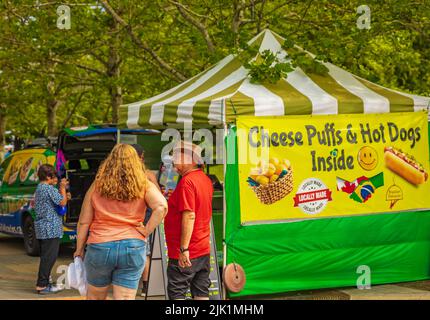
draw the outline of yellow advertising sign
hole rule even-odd
[[[237,126],[241,220],[242,224],[346,216],[425,209],[430,209],[429,150],[427,113],[423,112],[409,113],[340,115],[320,116],[256,117],[238,117]]]

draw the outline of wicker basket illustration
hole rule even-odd
[[[258,198],[263,204],[269,205],[274,203],[280,200],[290,193],[293,189],[293,171],[294,170],[290,169],[287,174],[283,177],[274,182],[270,183],[266,185],[261,185],[257,187],[252,187]]]

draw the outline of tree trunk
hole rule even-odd
[[[3,161],[4,159],[5,151],[4,149],[6,141],[5,140],[6,125],[7,119],[6,110],[6,106],[3,104],[1,104],[0,107],[0,160]]]
[[[48,131],[47,133],[48,137],[54,137],[58,134],[57,119],[57,113],[59,102],[56,98],[52,98],[48,100],[47,105],[47,113],[48,127]]]
[[[110,90],[111,97],[112,117],[112,123],[117,124],[119,121],[119,108],[122,103],[122,89],[119,85],[114,85]]]
[[[107,76],[109,77],[109,91],[111,103],[112,119],[112,123],[118,124],[119,118],[119,108],[123,101],[122,96],[122,89],[119,84],[120,76],[120,71],[121,59],[118,50],[120,45],[119,38],[119,26],[116,20],[112,19],[111,26],[111,31],[113,35],[110,43]]]
[[[55,76],[50,74],[46,87],[47,91],[47,98],[46,103],[47,113],[48,131],[47,133],[48,137],[53,137],[58,134],[57,117],[57,112],[61,101],[57,98],[58,92]],[[49,71],[53,73],[57,64],[55,63],[49,62],[47,67]],[[53,55],[52,52],[49,52],[49,56],[52,60]]]
[[[243,12],[244,4],[245,6],[244,0],[237,0],[233,2],[233,16],[232,23],[233,41],[233,45],[236,49],[239,45],[239,30],[242,23],[243,16]]]

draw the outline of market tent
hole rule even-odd
[[[224,264],[238,263],[245,269],[247,282],[245,288],[239,293],[229,293],[233,297],[332,287],[355,286],[358,282],[357,267],[371,266],[372,285],[377,284],[428,279],[430,267],[430,211],[400,212],[393,214],[378,214],[338,218],[314,219],[292,223],[242,225],[240,218],[238,148],[234,125],[226,131],[226,150],[237,150],[226,155],[235,157],[234,161],[225,161],[224,200]],[[235,55],[229,55],[209,69],[165,92],[151,98],[121,107],[120,126],[130,128],[158,127],[191,123],[198,127],[209,125],[220,125],[233,122],[237,116],[269,116],[308,114],[380,113],[428,110],[430,98],[403,93],[376,85],[329,63],[324,63],[329,71],[326,75],[305,74],[299,67],[275,84],[254,84],[250,82],[249,72]],[[256,46],[261,54],[265,50],[271,50],[281,59],[288,58],[286,52],[281,49],[284,39],[269,30],[265,30],[249,42],[249,46]]]
[[[329,70],[327,75],[306,74],[298,67],[285,78],[274,84],[251,84],[248,71],[235,55],[229,55],[207,70],[169,90],[151,98],[122,106],[120,110],[120,124],[130,128],[167,125],[177,123],[191,123],[199,125],[219,125],[232,121],[239,115],[269,116],[311,114],[375,113],[406,112],[428,109],[430,102],[430,98],[404,93],[383,87],[356,76],[330,63],[323,63]],[[285,39],[267,29],[248,42],[249,46],[259,46],[259,53],[269,49],[281,59],[288,59],[287,53],[281,48]]]

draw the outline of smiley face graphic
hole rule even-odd
[[[378,155],[375,149],[366,145],[359,150],[357,157],[359,165],[366,171],[370,171],[375,169],[378,163]]]

